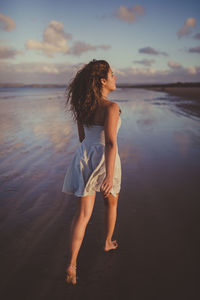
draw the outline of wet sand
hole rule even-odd
[[[200,87],[160,87],[156,88],[152,88],[152,90],[163,92],[165,92],[171,95],[180,97],[185,99],[192,100],[196,100],[200,102]]]
[[[189,112],[185,115],[170,99],[164,97],[164,93],[151,91],[122,89],[112,95],[122,110],[122,125],[119,132],[118,141],[122,167],[122,188],[119,199],[118,216],[114,237],[119,241],[119,248],[114,252],[105,254],[102,250],[104,231],[103,221],[104,207],[100,194],[97,195],[93,214],[87,228],[86,235],[81,248],[78,261],[78,285],[74,287],[67,286],[64,280],[68,254],[69,228],[77,204],[73,196],[64,195],[61,190],[66,170],[75,150],[79,144],[76,128],[63,111],[62,93],[44,95],[37,97],[27,96],[0,100],[0,175],[1,181],[0,210],[0,223],[1,241],[0,254],[1,276],[0,289],[1,299],[8,300],[18,298],[22,300],[89,299],[156,299],[160,300],[185,299],[198,299],[197,267],[199,230],[199,200],[200,148],[199,118],[192,116]]]
[[[150,88],[150,90],[152,90],[168,94],[173,102],[173,104],[180,108],[183,111],[187,112],[192,115],[200,117],[200,87],[157,87],[159,88],[154,87],[156,88]],[[185,99],[187,101],[182,101]]]

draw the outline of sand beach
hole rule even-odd
[[[153,88],[153,90],[163,92],[165,92],[171,95],[180,97],[181,98],[191,100],[195,100],[200,102],[200,87],[160,87],[156,88]]]
[[[64,89],[14,88],[2,88],[0,92],[0,222],[0,262],[1,268],[0,295],[3,300],[19,299],[23,300],[88,299],[130,299],[143,300],[150,299],[159,300],[198,299],[197,266],[196,262],[198,258],[199,220],[200,136],[199,127],[199,90],[187,90],[167,89],[159,91],[140,89],[118,89],[109,97],[118,103],[122,111],[121,117],[122,123],[118,137],[118,144],[122,167],[122,187],[119,199],[118,214],[114,237],[119,241],[119,247],[115,252],[104,253],[102,249],[104,234],[104,206],[101,194],[97,195],[93,214],[89,222],[78,260],[78,283],[76,287],[67,286],[64,279],[68,254],[69,228],[76,206],[76,199],[61,192],[62,185],[67,168],[79,143],[76,126],[64,110]]]

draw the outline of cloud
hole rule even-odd
[[[160,55],[167,56],[169,55],[165,52],[158,51],[150,47],[143,47],[145,48],[141,48],[139,49],[139,53],[142,53],[152,55]]]
[[[8,62],[2,60],[0,63],[0,68],[1,78],[0,82],[4,82],[14,83],[19,82],[27,84],[36,83],[45,83],[66,84],[74,77],[76,73],[85,63],[77,64],[76,65],[67,63],[66,64],[60,63],[48,63],[44,62],[36,63],[22,63],[16,64]],[[200,73],[200,67],[194,66],[186,67],[180,66],[180,68],[175,67],[177,63],[171,61],[171,67],[167,69],[160,70],[150,67],[149,68],[145,67],[138,68],[134,67],[130,68],[124,68],[118,69],[113,66],[113,70],[117,77],[117,83],[143,84],[146,83],[163,83],[174,82],[199,81]]]
[[[0,13],[0,28],[4,30],[9,32],[10,31],[14,30],[16,27],[16,25],[13,19]]]
[[[64,66],[60,64],[44,63],[24,63],[20,64],[16,64],[12,66],[10,65],[11,68],[17,73],[31,73],[33,72],[43,74],[47,73],[52,74],[57,74],[62,72],[68,69],[67,66]]]
[[[188,73],[188,74],[195,75],[199,72],[198,71],[197,67],[193,66],[187,68],[186,69]]]
[[[94,46],[86,43],[84,42],[78,41],[76,42],[75,42],[73,46],[70,48],[69,53],[70,54],[77,55],[75,56],[80,56],[82,53],[90,51],[95,51],[99,49],[101,49],[106,50],[112,48],[108,45],[100,45]]]
[[[155,61],[156,60],[142,59],[144,60],[132,61],[137,64],[141,64],[147,66],[151,66]]]
[[[71,79],[82,65],[83,64],[70,64],[42,62],[38,63],[32,62],[34,63],[12,63],[2,60],[0,63],[0,69],[1,77],[0,82],[8,82],[12,83],[19,82],[27,84],[36,83],[46,83],[65,84]]]
[[[73,42],[75,43],[71,46],[68,45],[68,40],[72,40],[72,35],[69,33],[65,33],[63,28],[63,24],[59,22],[55,21],[51,21],[44,31],[43,35],[43,39],[42,41],[28,40],[25,45],[27,49],[37,50],[42,52],[49,57],[53,58],[55,54],[59,53],[64,54],[71,54],[76,56],[80,56],[82,53],[90,51],[95,51],[99,49],[107,50],[111,47],[108,45],[91,45],[81,41]]]
[[[14,58],[16,55],[24,53],[21,51],[19,51],[13,48],[6,46],[0,46],[0,59],[5,59]]]
[[[118,18],[120,20],[130,23],[132,23],[137,20],[137,19],[145,14],[145,8],[139,5],[135,5],[131,8],[127,8],[126,6],[120,6],[120,7],[114,14],[114,16]]]
[[[200,53],[200,46],[196,46],[198,47],[190,48],[189,49],[188,51],[192,53]]]
[[[171,61],[170,62],[169,60],[168,65],[171,69],[178,69],[182,68],[181,64]]]
[[[172,61],[169,61],[168,64],[169,67],[173,70],[185,73],[192,75],[196,75],[198,72],[198,68],[194,66],[192,66],[185,68],[180,64]]]
[[[200,33],[196,33],[193,37],[195,39],[200,39]]]
[[[67,40],[73,39],[72,38],[71,34],[65,33],[63,28],[63,24],[59,22],[52,20],[49,24],[44,31],[43,36],[43,40],[42,42],[33,40],[28,40],[26,43],[26,47],[27,49],[31,49],[41,51],[46,55],[50,57],[54,57],[54,54],[58,53],[62,53],[64,54],[68,52],[69,48],[67,44]]]
[[[180,81],[184,82],[199,81],[200,73],[200,67],[192,66],[186,68],[181,66],[179,67],[181,68],[174,68],[159,70],[156,69],[151,67],[149,68],[134,68],[136,67],[120,69],[120,73],[117,77],[117,83],[141,84],[162,83],[176,82]],[[117,74],[116,70],[115,73]]]
[[[195,27],[196,23],[197,22],[195,18],[188,18],[185,22],[184,24],[177,33],[178,38],[182,38],[181,37],[189,35],[191,32],[191,28]]]

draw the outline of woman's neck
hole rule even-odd
[[[109,91],[104,89],[102,91],[102,97],[105,99],[107,99],[107,95],[109,94]]]

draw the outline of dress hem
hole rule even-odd
[[[61,191],[64,193],[72,195],[79,197],[92,196],[93,196],[95,192],[92,194],[82,195],[71,192],[65,191]]]
[[[102,192],[100,191],[96,191],[92,194],[90,194],[82,195],[71,192],[66,191],[62,191],[62,192],[67,194],[72,195],[79,197],[93,196],[94,194],[99,192],[100,193]],[[116,195],[120,193],[120,190],[118,193],[117,191],[114,195],[111,191],[110,195],[111,193],[114,197],[118,196]]]

